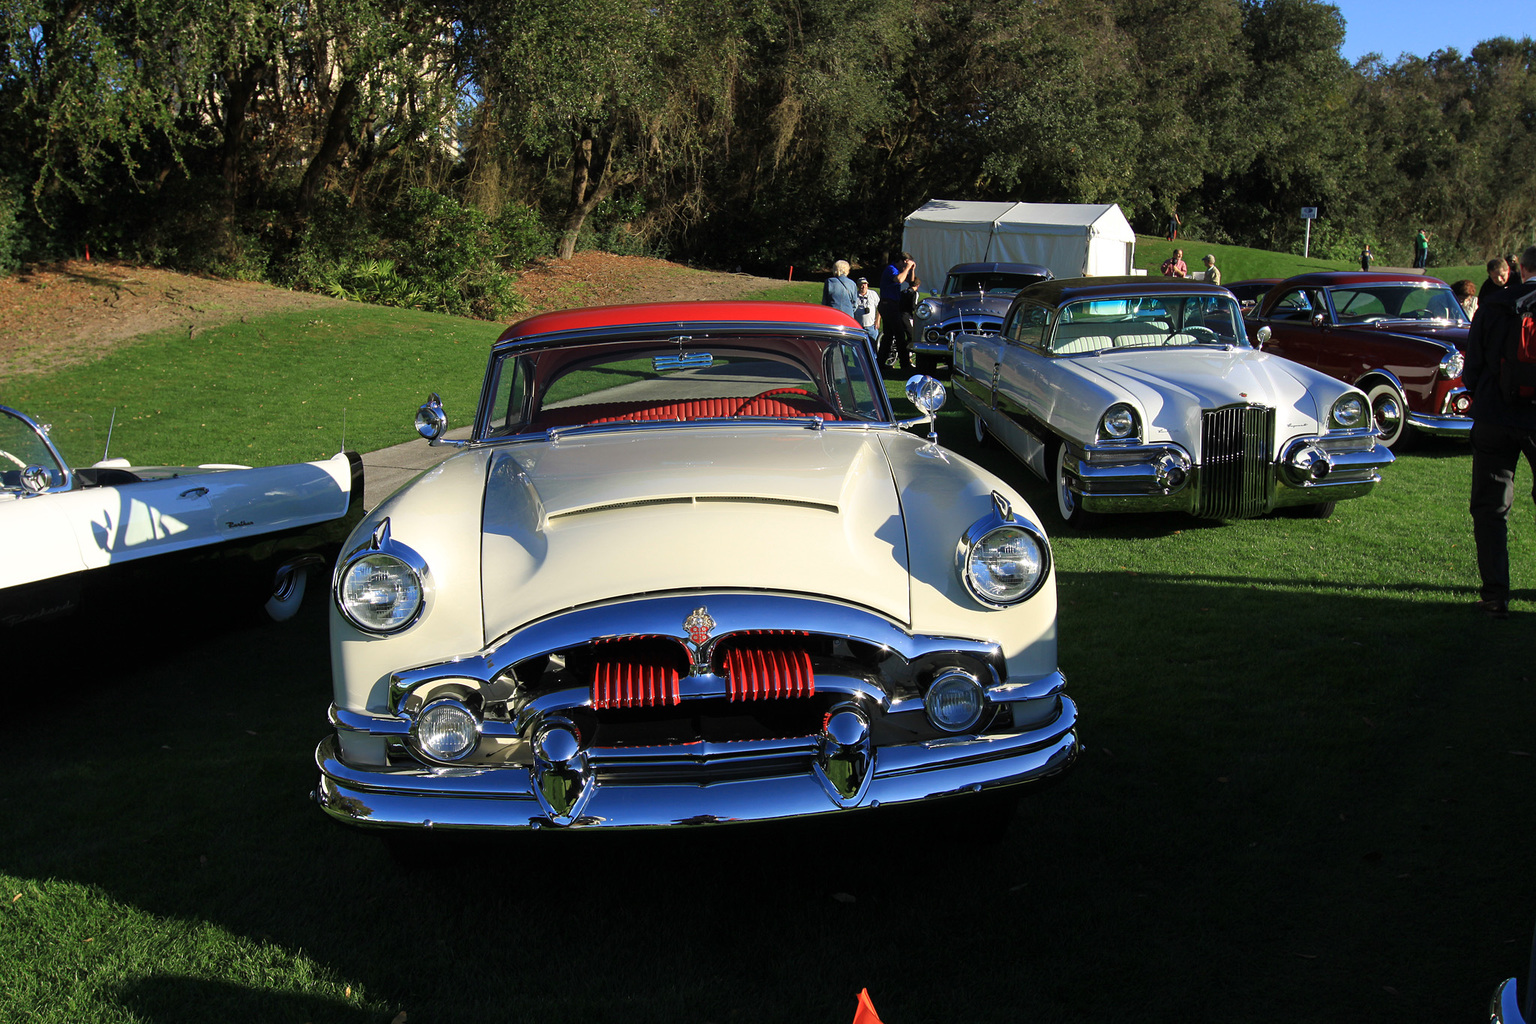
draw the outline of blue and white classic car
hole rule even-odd
[[[1043,265],[1015,263],[974,262],[958,264],[950,268],[940,289],[917,303],[913,316],[912,348],[919,371],[930,371],[940,361],[949,357],[951,339],[959,333],[986,334],[1000,331],[1004,317],[1014,297],[1025,286],[1054,277],[1052,271]]]
[[[1063,772],[1077,756],[1076,712],[1056,663],[1056,594],[1048,541],[1022,497],[992,474],[909,430],[930,423],[944,390],[933,378],[913,377],[906,392],[924,415],[902,422],[890,405],[865,334],[840,312],[803,303],[693,301],[546,313],[510,327],[494,345],[470,436],[453,455],[371,511],[347,543],[333,582],[331,730],[316,750],[318,804],[343,823],[382,829],[612,829],[719,824],[842,814],[1020,788]],[[422,435],[442,444],[447,414],[432,400],[418,412]]]
[[[1365,393],[1320,372],[1251,347],[1234,296],[1219,285],[1128,276],[1058,280],[1026,287],[1012,302],[1001,334],[959,334],[953,341],[954,387],[973,416],[978,439],[991,435],[1052,486],[1061,519],[1078,523],[1091,513],[1175,510],[1216,519],[1251,517],[1288,507],[1322,518],[1332,513],[1336,501],[1369,494],[1394,456],[1379,441]]]
[[[104,615],[121,617],[125,610],[153,613],[177,600],[238,609],[242,601],[280,621],[297,612],[310,573],[326,578],[330,561],[350,527],[362,516],[363,468],[357,453],[342,453],[326,461],[253,468],[241,466],[139,467],[119,459],[73,468],[56,447],[43,424],[11,408],[0,406],[0,627],[16,627],[59,617],[96,604]]]

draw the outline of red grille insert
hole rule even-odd
[[[598,709],[663,706],[679,704],[680,700],[678,673],[672,666],[638,661],[602,661],[594,665],[592,687],[593,704]]]
[[[730,700],[735,701],[774,699],[812,696],[815,692],[815,682],[809,653],[803,650],[787,649],[749,649],[733,648],[723,657],[729,682]]]
[[[591,689],[594,708],[601,709],[666,706],[680,703],[679,675],[676,656],[658,647],[652,637],[627,637],[597,641],[608,649],[593,664]]]

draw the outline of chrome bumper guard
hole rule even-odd
[[[341,759],[336,735],[321,741],[315,755],[320,778],[314,799],[332,816],[355,826],[464,829],[641,828],[790,819],[845,810],[901,804],[1040,781],[1066,770],[1079,754],[1074,703],[1060,695],[1060,714],[1044,726],[1019,732],[957,737],[881,747],[871,752],[872,770],[854,800],[842,795],[815,765],[817,738],[695,745],[700,748],[591,748],[579,769],[552,773],[535,767],[351,766]],[[581,790],[569,804],[550,805],[550,779]]]

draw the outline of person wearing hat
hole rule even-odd
[[[855,299],[854,319],[861,325],[873,344],[878,348],[880,325],[880,317],[876,295],[870,294],[867,278],[859,277],[856,282],[857,288]]]
[[[1203,276],[1203,280],[1208,283],[1219,285],[1221,282],[1221,273],[1219,269],[1216,265],[1214,254],[1208,254],[1203,257],[1205,269]]]

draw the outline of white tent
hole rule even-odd
[[[903,249],[912,254],[926,287],[937,286],[943,274],[953,265],[968,262],[1007,262],[1043,264],[1058,278],[1132,274],[1136,235],[1117,204],[1060,204],[931,200],[905,219]]]

